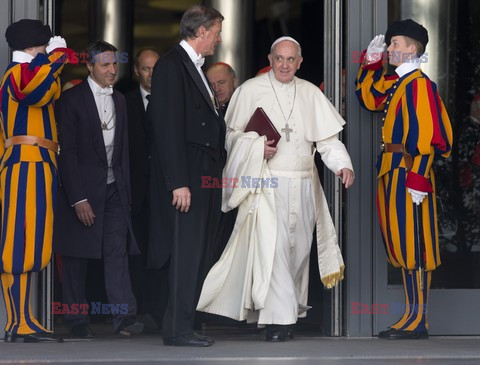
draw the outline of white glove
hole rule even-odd
[[[381,34],[380,35],[376,35],[370,43],[367,49],[366,56],[366,64],[370,64],[375,63],[381,60],[386,49],[385,36]]]
[[[407,188],[409,193],[411,194],[413,203],[420,205],[424,199],[428,194],[427,192],[418,191],[410,188]]]
[[[67,47],[65,39],[60,36],[53,36],[55,37],[51,37],[48,44],[46,48],[46,52],[49,53],[50,53],[57,48],[65,48]]]

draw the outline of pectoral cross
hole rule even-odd
[[[287,141],[288,143],[290,140],[290,133],[293,132],[293,129],[290,128],[287,122],[285,125],[285,128],[281,129],[282,132],[285,132]]]

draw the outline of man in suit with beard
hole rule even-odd
[[[181,42],[159,59],[155,66],[152,82],[152,96],[149,108],[151,114],[154,140],[152,148],[151,225],[149,260],[151,267],[162,268],[169,263],[169,299],[162,327],[164,345],[181,346],[211,346],[214,341],[210,338],[196,334],[192,329],[196,304],[203,279],[205,247],[215,234],[220,217],[221,189],[202,188],[202,175],[220,179],[225,161],[225,123],[219,110],[219,105],[201,68],[205,56],[212,55],[220,42],[223,17],[217,10],[203,6],[193,6],[184,13],[180,24]]]
[[[140,333],[144,326],[136,321],[136,302],[131,289],[127,255],[139,253],[133,233],[130,215],[130,187],[127,125],[125,101],[123,95],[113,89],[117,71],[117,49],[105,41],[96,41],[87,46],[89,76],[87,80],[65,92],[56,106],[56,113],[60,131],[61,155],[59,159],[59,172],[62,187],[59,193],[57,204],[58,215],[55,221],[55,250],[62,255],[63,291],[63,303],[69,305],[86,303],[85,286],[88,259],[103,259],[106,292],[113,320],[114,333],[125,335]],[[90,338],[94,335],[88,326],[88,313],[74,314],[65,314],[65,322],[71,334],[77,337]]]

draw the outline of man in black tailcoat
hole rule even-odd
[[[87,46],[89,76],[85,81],[63,93],[56,106],[56,113],[59,129],[61,152],[59,159],[59,172],[61,184],[56,207],[57,212],[54,224],[54,245],[56,252],[62,254],[63,302],[69,306],[86,303],[85,286],[88,259],[103,259],[105,286],[113,319],[114,334],[127,335],[140,333],[144,326],[136,321],[136,302],[131,289],[128,267],[128,254],[138,254],[139,250],[134,237],[130,216],[130,193],[127,118],[124,96],[112,88],[117,72],[117,55],[115,46],[103,41],[96,41]],[[77,337],[90,338],[94,335],[88,326],[88,315],[84,313],[65,315],[65,322],[71,334]]]
[[[154,68],[151,99],[149,109],[151,114],[154,140],[152,147],[151,222],[149,253],[150,267],[161,268],[169,264],[169,299],[162,327],[164,345],[183,346],[211,346],[214,341],[210,338],[194,333],[192,327],[199,293],[203,280],[205,247],[215,234],[220,217],[221,189],[202,188],[202,176],[220,178],[226,157],[224,146],[225,138],[225,123],[218,109],[218,103],[201,68],[205,56],[212,55],[220,42],[223,17],[217,10],[203,6],[193,6],[184,13],[180,24],[181,42],[159,59]]]

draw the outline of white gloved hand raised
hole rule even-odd
[[[385,36],[382,34],[378,35],[376,35],[370,43],[367,49],[366,56],[366,64],[370,64],[375,63],[381,60],[386,49]]]
[[[420,205],[424,199],[428,194],[427,192],[420,191],[414,190],[416,189],[407,188],[409,193],[411,194],[412,200],[414,204]]]
[[[60,36],[53,36],[55,37],[51,37],[48,44],[46,48],[46,52],[49,53],[50,53],[57,48],[65,48],[67,47],[66,42],[64,38]]]

